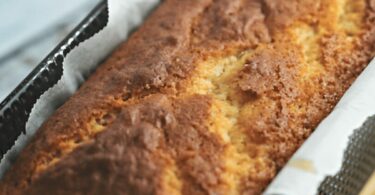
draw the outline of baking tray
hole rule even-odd
[[[0,160],[8,150],[12,147],[19,136],[23,133],[25,133],[26,123],[33,107],[36,102],[42,94],[57,83],[61,79],[63,72],[63,64],[64,59],[68,53],[82,42],[97,33],[106,26],[108,19],[108,8],[107,1],[101,1],[88,15],[81,23],[68,34],[66,38],[57,45],[33,70],[0,104]]]

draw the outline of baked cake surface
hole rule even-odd
[[[0,194],[212,194],[260,194],[296,150],[307,138],[322,119],[327,116],[344,92],[375,55],[375,0],[207,0],[191,1],[165,0],[138,30],[110,56],[67,102],[42,126],[0,183]]]

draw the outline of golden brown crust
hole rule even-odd
[[[374,55],[375,49],[375,0],[213,0],[190,1],[165,0],[148,19],[143,26],[113,53],[83,85],[41,128],[31,142],[23,151],[15,164],[0,183],[0,194],[44,194],[52,191],[56,194],[90,193],[97,194],[259,194],[323,118],[328,114],[341,96]]]
[[[162,188],[162,173],[174,158],[182,177],[187,177],[182,190],[188,194],[201,192],[205,189],[217,190],[212,186],[217,186],[217,176],[220,172],[220,160],[216,154],[220,154],[221,146],[214,135],[210,135],[202,124],[207,117],[207,112],[210,100],[204,97],[196,96],[178,100],[172,100],[163,95],[153,95],[146,98],[140,103],[124,107],[115,120],[106,130],[87,144],[73,151],[69,156],[52,168],[44,172],[39,177],[34,183],[28,194],[43,194],[53,191],[58,194],[69,194],[80,191],[92,194],[165,194]]]

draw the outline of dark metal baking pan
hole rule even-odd
[[[25,133],[26,124],[33,106],[42,94],[57,83],[61,79],[63,72],[63,66],[62,64],[66,55],[79,44],[104,28],[108,21],[108,10],[107,1],[101,1],[77,27],[68,34],[66,38],[62,41],[48,54],[46,58],[41,61],[33,70],[0,104],[0,159],[12,147],[19,136],[23,133]]]

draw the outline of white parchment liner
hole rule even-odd
[[[84,80],[85,76],[90,72],[118,46],[122,42],[126,39],[131,31],[140,24],[148,13],[158,4],[159,0],[108,0],[108,6],[109,16],[107,26],[97,34],[82,43],[68,54],[63,63],[63,74],[62,78],[57,84],[42,95],[33,108],[26,126],[26,135],[22,134],[18,139],[12,149],[7,152],[0,164],[0,179],[15,159],[20,150],[25,146],[27,142],[46,119],[55,111],[56,107],[62,103],[76,91],[79,86]]]

